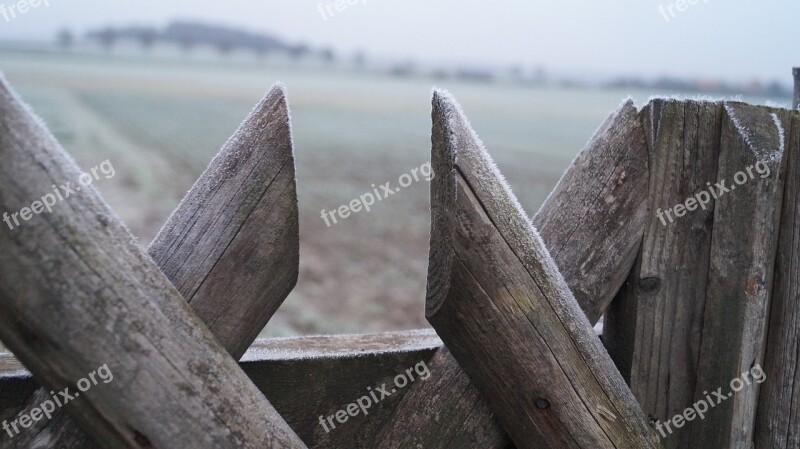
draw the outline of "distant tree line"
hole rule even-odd
[[[627,89],[631,88],[645,90],[655,90],[665,92],[713,92],[728,95],[754,95],[778,98],[792,97],[792,90],[787,88],[778,81],[770,81],[766,83],[755,81],[743,84],[733,84],[720,81],[702,81],[663,77],[652,81],[636,78],[621,78],[605,83],[602,87],[614,89]]]
[[[261,57],[271,53],[284,54],[294,59],[310,56],[315,56],[329,63],[336,62],[337,56],[331,48],[313,49],[305,44],[291,44],[271,35],[247,32],[235,28],[191,22],[173,22],[162,30],[152,27],[131,26],[127,27],[106,27],[88,32],[86,38],[109,50],[122,41],[136,41],[143,49],[148,50],[160,43],[176,44],[186,53],[202,46],[215,48],[221,55],[227,55],[235,51],[249,51]],[[63,47],[69,47],[75,44],[75,36],[68,30],[61,30],[57,36],[57,42]]]

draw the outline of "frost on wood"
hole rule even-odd
[[[0,233],[0,244],[10,257],[0,258],[0,319],[0,336],[38,380],[51,389],[62,389],[106,363],[114,375],[114,381],[86,391],[66,409],[106,447],[138,447],[145,443],[160,447],[304,447],[290,428],[186,304],[178,292],[117,219],[108,220],[112,213],[93,188],[88,188],[48,214],[31,219],[12,233]],[[0,85],[0,180],[0,209],[17,211],[54,184],[77,178],[78,168],[39,121],[30,116],[7,85]]]
[[[286,297],[296,281],[298,256],[297,207],[288,105],[283,87],[272,88],[228,141],[174,212],[148,250],[154,260],[230,354],[238,360]],[[39,422],[29,432],[50,432],[55,446],[67,448],[85,447],[88,443],[74,444],[71,440],[80,428],[70,420],[60,418],[66,412],[58,410],[52,420]],[[27,442],[15,438],[14,447],[27,447]]]
[[[248,350],[242,358],[240,362],[248,362],[258,360],[301,360],[338,359],[344,357],[373,357],[401,351],[406,352],[413,352],[436,349],[443,344],[433,330],[428,329],[395,332],[390,334],[358,335],[312,336],[266,339],[257,340]]]
[[[598,129],[596,133],[570,166],[551,194],[532,220],[590,322],[596,321],[627,277],[639,246],[647,212],[646,190],[648,177],[648,153],[638,112],[630,101],[625,100]],[[435,382],[413,384],[396,411],[390,425],[375,439],[375,446],[396,449],[409,447],[448,448],[506,448],[509,440],[489,406],[446,347],[440,348],[428,365]],[[434,145],[442,145],[447,138],[442,128],[441,111],[434,109]],[[444,257],[449,255],[433,246],[432,251]],[[406,428],[414,428],[418,431],[409,435]],[[438,191],[432,190],[434,198],[440,198]],[[447,209],[434,203],[434,209]]]
[[[527,217],[456,103],[446,92],[435,91],[433,101],[433,162],[437,175],[431,186],[432,221],[426,316],[468,375],[481,388],[517,447],[534,447],[536,441],[556,447],[658,447],[658,442],[623,380],[615,368],[556,266],[541,238]],[[534,405],[536,397],[548,399],[554,407]],[[508,374],[500,381],[501,372]]]
[[[462,132],[450,132],[450,154],[438,154],[436,159],[441,166],[434,165],[434,171],[441,180],[436,184],[442,184],[448,187],[430,190],[445,191],[452,197],[443,201],[442,204],[452,205],[455,199],[455,185],[452,181],[457,166],[466,163],[476,168],[474,172],[462,175],[467,177],[478,185],[485,187],[492,196],[488,200],[492,219],[519,228],[525,234],[532,236],[541,243],[541,238],[502,174],[472,127],[457,101],[445,90],[435,90],[433,94],[434,116],[447,126]],[[527,238],[516,235],[517,239],[515,243],[522,246],[522,253],[533,255],[538,259],[542,258],[552,260],[544,245],[535,245]],[[452,211],[436,209],[432,211],[432,221],[450,222]],[[441,293],[437,286],[429,284],[428,289],[429,295]],[[471,151],[456,154],[455,149],[462,145],[470,147]],[[432,230],[452,229],[452,226],[443,226],[433,223]],[[558,272],[554,264],[545,268],[551,272]],[[573,317],[577,321],[586,321],[585,315]],[[538,263],[527,257],[522,263]],[[470,136],[466,139],[456,140],[463,134]],[[564,285],[558,286],[569,293],[569,288]],[[444,241],[449,243],[449,236],[443,235]],[[468,158],[463,162],[456,159]],[[439,302],[429,300],[428,304]]]
[[[267,94],[227,142],[183,200],[149,247],[149,252],[161,269],[184,296],[194,310],[236,359],[242,355],[296,284],[299,268],[299,228],[294,159],[288,105],[283,87],[276,85]]]
[[[587,144],[582,151],[578,152],[569,165],[571,167],[575,165],[578,160],[585,156],[588,150],[598,143],[599,140],[608,140],[608,134],[617,134],[613,129],[615,123],[615,119],[622,115],[627,111],[631,110],[636,111],[636,106],[632,98],[628,97],[619,104],[618,106],[595,131]],[[544,206],[552,197],[556,190],[552,190],[545,199],[537,214],[541,212]],[[566,170],[561,176],[556,184],[560,184],[564,181],[564,177],[568,174]],[[617,149],[621,151],[625,149]]]
[[[581,308],[591,323],[596,323],[626,279],[634,262],[649,215],[646,191],[649,181],[649,153],[639,112],[631,100],[626,100],[604,122],[581,152],[575,158],[535,216],[533,221]]]
[[[743,119],[737,111],[737,105],[726,102],[724,105],[726,112],[742,138],[759,161],[770,162],[770,169],[776,169],[784,153],[785,132],[782,124],[776,113],[771,113],[772,123],[776,128],[778,141],[767,141],[764,136],[771,136],[773,133],[766,132],[763,128],[764,124],[755,122],[753,118],[758,117],[747,113]]]

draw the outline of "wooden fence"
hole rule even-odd
[[[796,111],[732,102],[653,100],[640,110],[626,100],[602,125],[531,220],[525,214],[454,99],[443,91],[433,93],[431,238],[426,315],[435,329],[370,335],[255,339],[297,282],[299,237],[293,151],[285,91],[278,85],[270,91],[221,150],[146,251],[141,248],[91,186],[15,229],[0,231],[0,338],[14,353],[0,354],[0,419],[4,420],[0,447],[117,448],[304,448],[798,448],[800,443],[797,354],[800,347],[800,114]],[[18,212],[58,184],[78,178],[81,171],[3,80],[0,84],[0,210]],[[114,380],[77,392],[76,381],[106,364]],[[359,413],[346,407],[381,385],[398,386]],[[41,405],[69,387],[76,397],[43,418]],[[422,361],[430,376],[401,386],[394,381]],[[603,332],[599,339],[592,327],[603,317]]]

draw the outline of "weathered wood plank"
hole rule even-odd
[[[629,273],[640,243],[647,209],[648,162],[647,148],[637,110],[631,101],[626,101],[618,110],[611,114],[576,159],[533,219],[534,223],[548,248],[559,248],[552,255],[590,321],[595,322]],[[510,443],[486,402],[449,352],[443,349],[430,362],[429,366],[434,382],[414,384],[399,405],[391,422],[376,439],[376,447],[386,448],[424,447],[429,448],[504,448]]]
[[[390,422],[393,410],[409,389],[401,389],[369,409],[369,415],[356,417],[326,434],[318,419],[320,415],[327,416],[364,395],[367,388],[379,386],[420,361],[424,361],[430,366],[430,359],[443,344],[432,329],[386,333],[374,335],[340,335],[256,340],[240,361],[240,365],[247,374],[309,447],[320,448],[351,449],[355,447],[369,447],[372,436]],[[0,406],[4,409],[19,408],[38,385],[22,365],[9,353],[0,353]],[[436,379],[431,377],[424,382],[432,382]]]
[[[754,407],[758,386],[751,386],[698,420],[666,423],[711,393],[727,386],[761,360],[768,293],[780,205],[780,152],[782,135],[769,109],[735,104],[684,102],[656,100],[645,109],[644,121],[653,155],[650,193],[654,214],[628,285],[620,293],[605,322],[604,341],[621,371],[629,376],[631,387],[646,412],[653,418],[668,448],[746,447],[752,439]],[[674,207],[695,195],[694,212],[685,207],[677,217]],[[761,156],[770,159],[770,174],[761,178],[766,165],[754,167]],[[701,192],[714,197],[705,209],[698,206]],[[740,185],[734,180],[740,170],[749,178]],[[737,186],[725,194],[716,184],[724,181],[726,188]]]
[[[800,373],[797,369],[798,351],[800,347],[800,330],[798,326],[798,314],[800,310],[800,287],[797,282],[800,277],[800,263],[796,257],[800,252],[800,210],[797,205],[800,199],[800,117],[795,113],[792,117],[791,133],[787,137],[788,144],[786,154],[787,162],[780,234],[776,263],[768,335],[768,343],[764,363],[764,371],[769,374],[761,387],[759,398],[755,436],[756,448],[791,448],[800,445],[800,427],[797,413],[800,402],[800,393],[794,387],[800,380]]]
[[[424,448],[506,448],[512,444],[487,402],[468,376],[461,368],[446,347],[441,347],[427,364],[432,376],[428,382],[413,384],[396,409],[391,419],[374,440],[373,446],[381,449],[415,447]]]
[[[148,249],[155,262],[232,356],[238,360],[254,340],[296,284],[299,264],[299,237],[295,169],[288,109],[284,87],[275,85],[223,147],[160,231]]]
[[[87,390],[66,406],[82,427],[106,447],[291,447],[305,446],[190,309],[177,291],[108,208],[94,188],[84,187],[78,194],[67,197],[49,213],[36,216],[15,229],[0,232],[0,245],[8,251],[0,263],[0,302],[0,337],[47,388],[58,390],[75,386],[75,382],[105,364],[114,375],[114,381]],[[53,183],[61,184],[79,179],[79,169],[39,121],[31,115],[3,80],[0,87],[0,183],[0,210],[18,211],[52,188]]]
[[[752,367],[762,365],[766,338],[766,330],[778,237],[783,184],[782,179],[785,129],[790,129],[777,116],[766,108],[736,103],[725,103],[720,144],[721,150],[717,182],[727,181],[730,192],[719,192],[715,211],[704,319],[695,397],[699,398],[722,387],[722,392],[729,391],[727,400],[717,404],[701,423],[692,429],[691,448],[724,447],[734,449],[750,449],[753,443],[753,432],[759,387],[752,379],[738,392],[731,391],[733,380],[746,378]],[[769,174],[757,173],[752,179],[745,173],[743,183],[734,182],[747,168],[762,163],[769,167]]]
[[[369,446],[375,434],[392,419],[392,411],[407,392],[409,387],[393,389],[394,377],[422,362],[427,362],[441,343],[434,332],[427,330],[421,331],[365,336],[344,344],[341,336],[325,337],[343,348],[327,350],[318,356],[311,342],[322,337],[311,339],[291,339],[297,343],[294,351],[273,351],[275,362],[249,364],[246,357],[243,362],[244,369],[257,385],[264,385],[264,391],[280,412],[310,447],[323,448],[350,449]],[[333,418],[336,428],[324,428],[320,421],[334,415],[356,401],[383,386],[384,383],[391,394],[387,397],[375,393],[380,402],[370,404],[367,416],[359,411],[356,416],[349,416],[344,424]],[[434,381],[433,376],[424,380],[418,379],[409,385]]]
[[[298,214],[294,172],[294,160],[286,94],[282,85],[276,85],[268,92],[216,156],[172,215],[148,249],[149,254],[229,353],[238,360],[263,328],[296,283],[299,259],[297,218]],[[9,440],[0,440],[0,449],[28,448],[41,435],[47,435],[51,445],[63,448],[95,445],[87,434],[71,427],[65,411],[58,409],[49,420],[36,421],[26,432]],[[15,414],[25,414],[38,407],[45,392],[33,394],[23,410],[15,410]],[[179,254],[180,258],[170,257],[171,253]],[[243,279],[249,284],[241,286]]]
[[[540,238],[452,98],[440,92],[434,92],[432,164],[437,175],[431,186],[432,223],[426,316],[464,370],[482,391],[517,447],[588,448],[657,448],[660,443],[580,308]]]
[[[598,321],[627,277],[634,262],[641,243],[645,223],[649,221],[647,195],[649,179],[647,146],[638,113],[632,101],[627,99],[600,127],[582,152],[578,155],[533,219],[533,224],[540,232],[543,240],[582,309],[592,325]]]
[[[90,449],[103,447],[98,444],[72,419],[70,415],[59,408],[50,419],[42,419],[11,439],[7,435],[3,435],[3,439],[0,443],[1,448],[57,448],[62,449],[71,448]],[[48,400],[52,402],[52,396],[45,388],[37,388],[28,398],[23,408],[13,416],[3,417],[10,422],[22,414],[30,415],[35,409],[39,409]]]
[[[719,155],[719,138],[723,105],[716,103],[659,99],[648,103],[641,114],[651,156],[651,169],[649,193],[650,211],[638,262],[604,324],[604,343],[635,394],[645,413],[662,422],[683,411],[693,403],[702,331],[715,199],[708,191],[708,182],[716,178]],[[678,449],[688,447],[692,422],[664,440],[665,447]],[[695,211],[682,211],[679,218],[673,208],[703,191],[703,206],[695,205]]]
[[[800,447],[800,371],[798,367],[800,348],[800,114],[793,113],[791,119],[791,132],[787,134],[787,146],[785,154],[787,164],[778,249],[771,302],[766,352],[763,369],[767,376],[760,389],[755,432],[755,448],[760,449],[787,449]]]

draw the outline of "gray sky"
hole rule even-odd
[[[7,23],[0,15],[0,38],[49,38],[64,25],[81,32],[102,25],[152,24],[163,25],[172,19],[200,19],[207,22],[238,25],[254,31],[271,31],[290,40],[330,46],[342,52],[364,49],[369,55],[414,59],[423,61],[533,66],[540,64],[559,73],[579,75],[674,75],[746,81],[753,78],[776,79],[789,85],[791,65],[800,65],[800,29],[797,25],[800,3],[796,0],[765,1],[741,0],[699,0],[679,11],[674,2],[667,0],[600,1],[596,0],[527,1],[519,0],[358,0],[325,20],[317,8],[332,4],[335,0],[236,0],[232,1],[184,0],[49,0],[50,6],[33,9]],[[7,8],[15,1],[0,0]],[[669,21],[658,11],[661,4]],[[668,7],[673,7],[674,17],[670,15]]]

